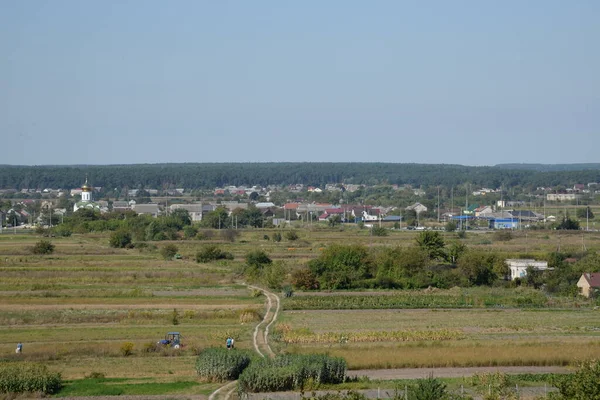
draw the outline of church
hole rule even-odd
[[[85,208],[86,209],[90,209],[96,211],[100,211],[100,205],[92,200],[92,194],[93,188],[88,184],[87,177],[84,184],[81,188],[82,192],[81,193],[81,200],[74,204],[74,213],[79,209]]]

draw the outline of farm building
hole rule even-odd
[[[577,285],[580,290],[580,294],[588,298],[594,296],[596,292],[600,291],[600,273],[584,273],[582,275],[577,283]]]
[[[516,218],[490,218],[489,221],[489,228],[492,229],[517,229],[519,224],[519,220]]]
[[[527,274],[527,268],[531,267],[535,270],[539,271],[548,270],[548,265],[547,261],[537,261],[533,259],[507,259],[505,262],[510,270],[510,277],[512,281],[518,278],[524,278]]]

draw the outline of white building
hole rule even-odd
[[[74,204],[74,213],[79,209],[85,208],[86,209],[90,209],[96,211],[100,211],[100,205],[92,200],[92,196],[93,188],[88,185],[87,177],[84,184],[81,188],[81,200]]]
[[[537,261],[533,259],[508,259],[505,261],[510,270],[511,281],[520,278],[524,278],[527,274],[527,268],[531,267],[535,270],[539,271],[548,270],[548,265],[547,261]]]

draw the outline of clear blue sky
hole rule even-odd
[[[551,163],[600,162],[600,0],[415,1],[293,1],[0,0],[0,164],[98,164],[170,162],[367,161],[491,165],[504,162]]]

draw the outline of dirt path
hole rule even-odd
[[[268,335],[270,327],[275,321],[279,313],[280,307],[280,300],[277,295],[262,288],[248,285],[248,288],[262,291],[267,299],[266,311],[263,319],[255,327],[253,335],[253,345],[255,350],[263,359],[266,355],[274,358],[275,354],[268,343]],[[236,388],[237,381],[232,381],[221,387],[215,391],[209,396],[208,400],[229,400],[232,396]]]

